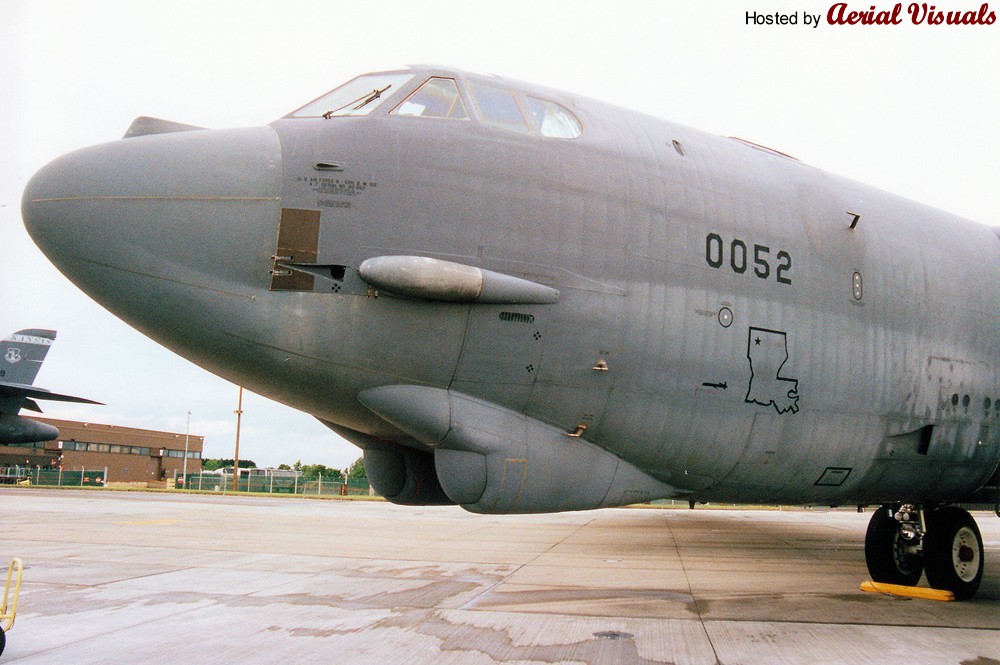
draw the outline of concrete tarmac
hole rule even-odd
[[[878,663],[987,665],[1000,663],[1000,519],[990,513],[976,514],[986,545],[986,577],[975,600],[949,603],[868,594],[857,588],[867,578],[862,545],[869,515],[851,512],[625,509],[538,516],[478,516],[453,508],[410,508],[383,503],[275,498],[1,488],[0,563],[19,556],[26,566],[17,618],[0,661],[5,664],[166,663],[471,663],[723,663]]]

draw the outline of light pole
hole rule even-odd
[[[187,423],[185,437],[184,457],[182,467],[182,478],[184,489],[187,489],[187,481],[186,474],[188,454],[191,411],[187,411]]]
[[[241,417],[243,412],[242,405],[243,387],[239,387],[238,407],[235,413],[237,418],[234,458],[233,481],[232,489],[234,493],[238,493],[239,467],[239,445],[240,437]]]

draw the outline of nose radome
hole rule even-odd
[[[37,172],[29,182],[22,197],[22,217],[32,239],[56,266],[100,302],[102,284],[114,289],[113,279],[92,279],[96,269],[112,269],[167,279],[180,279],[183,275],[210,273],[222,279],[239,280],[256,273],[258,266],[251,267],[258,253],[266,253],[268,243],[273,244],[280,212],[281,149],[277,134],[269,126],[246,129],[191,131],[129,138],[80,150],[60,157]]]

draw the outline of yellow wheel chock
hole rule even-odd
[[[860,590],[868,592],[878,593],[906,597],[942,601],[955,601],[955,596],[952,591],[911,586],[906,586],[868,581],[860,584]]]

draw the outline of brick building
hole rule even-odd
[[[0,466],[25,466],[49,469],[78,470],[82,468],[90,470],[107,469],[107,482],[149,483],[156,484],[180,474],[184,466],[185,434],[101,424],[33,418],[59,428],[60,434],[58,440],[17,446],[0,446]],[[201,472],[201,459],[204,442],[204,436],[189,435],[187,439],[187,473]]]

